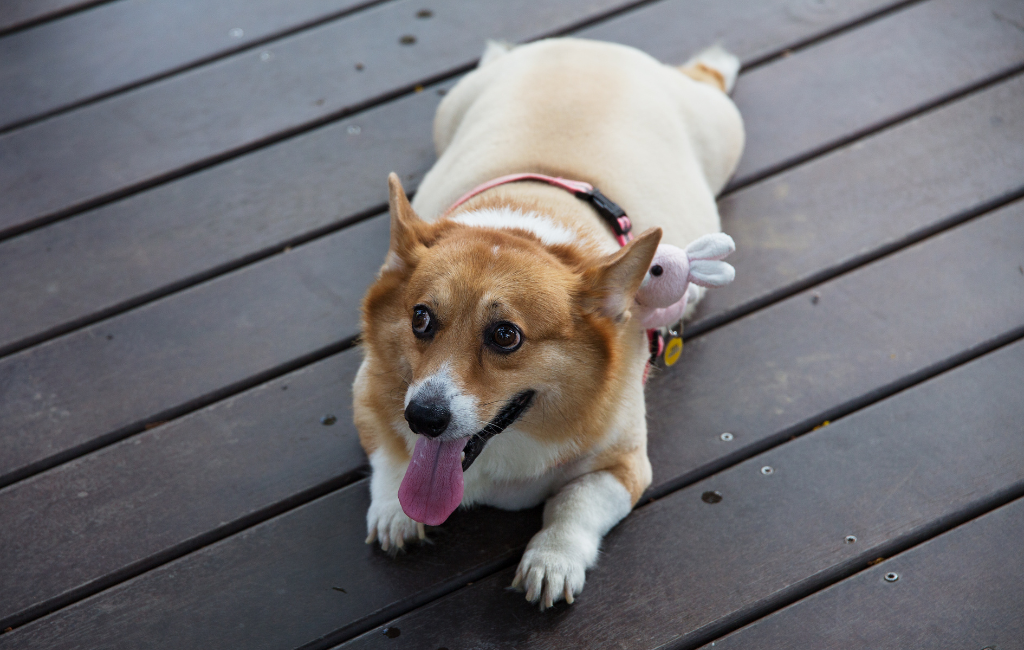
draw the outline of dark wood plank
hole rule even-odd
[[[69,16],[0,39],[0,96],[7,98],[0,106],[0,131],[18,124],[118,90],[223,55],[330,18],[368,3],[368,0],[308,0],[296,3],[286,0],[218,1],[186,0],[120,0]]]
[[[1019,439],[1024,406],[1019,399],[1019,386],[1024,380],[1024,344],[1018,343],[796,441],[752,459],[635,512],[607,537],[601,564],[589,574],[587,588],[573,605],[542,616],[504,587],[512,577],[510,569],[390,623],[401,635],[391,639],[375,629],[341,648],[519,648],[613,647],[622,648],[690,647],[711,640],[740,621],[826,585],[845,574],[1002,502],[1008,494],[1024,495],[1024,448]],[[789,633],[800,642],[776,647],[876,647],[870,644],[817,645],[798,626]],[[704,491],[719,491],[723,500],[713,505],[701,501]],[[823,627],[846,613],[845,604],[818,623]],[[945,595],[959,590],[959,584],[934,585]],[[982,647],[978,638],[966,647]]]
[[[408,188],[413,188],[435,159],[430,126],[444,84],[204,171],[0,243],[0,303],[20,305],[0,322],[0,353],[17,348],[170,291],[296,242],[339,227],[354,217],[386,209],[386,175],[397,168]]]
[[[284,376],[198,412],[147,431],[94,454],[90,454],[0,492],[0,512],[8,513],[0,533],[0,554],[7,566],[0,574],[0,629],[45,613],[134,573],[200,546],[293,505],[356,480],[362,475],[365,459],[352,423],[351,386],[360,358],[358,350],[351,350]]]
[[[655,468],[654,493],[667,492],[687,476],[705,475],[752,452],[767,441],[808,430],[792,424],[813,422],[854,395],[879,395],[903,380],[911,381],[947,358],[1004,336],[1024,336],[1024,277],[1018,269],[1024,249],[1024,204],[1018,203],[819,287],[822,298],[817,306],[800,295],[688,343],[686,373],[669,373],[651,381],[650,455]],[[126,645],[186,620],[193,635],[207,630],[220,646],[283,647],[302,643],[295,634],[343,636],[430,600],[463,581],[471,581],[510,561],[536,527],[537,514],[492,513],[485,515],[489,532],[503,541],[497,552],[482,539],[460,532],[482,515],[470,511],[440,529],[437,547],[413,553],[391,568],[372,559],[380,554],[360,546],[364,533],[365,487],[354,486],[272,520],[15,631],[16,647],[106,642],[118,638]],[[963,474],[945,476],[947,490],[965,490],[960,497],[976,500],[991,480],[1005,487],[1009,473],[1018,477],[1022,464],[1011,452],[991,454],[1003,465],[976,463],[973,454],[990,454],[989,439],[1024,451],[1004,426],[977,426],[988,436],[975,439],[961,459],[981,477],[967,482]],[[1012,374],[999,370],[1000,388],[983,391],[989,380],[954,382],[959,395],[986,394],[987,400],[969,398],[992,423],[1016,416],[1020,403],[1001,394],[1018,390]],[[830,532],[839,547],[847,533],[881,545],[892,527],[852,522]],[[947,444],[946,436],[963,436],[951,427],[936,435],[930,420],[922,415],[918,434],[944,453],[962,453]],[[328,582],[342,580],[376,586],[341,604]],[[950,416],[934,406],[949,405],[953,413],[966,412],[957,401],[928,395],[919,398],[944,425]],[[914,493],[937,507],[959,508],[929,483]],[[858,507],[878,504],[861,489],[835,483],[836,493],[857,497]],[[790,457],[779,468],[813,467],[816,460]],[[1007,365],[1024,373],[1021,343]],[[835,524],[839,511],[815,514],[815,519]],[[881,474],[906,478],[905,467],[893,466]],[[868,482],[877,477],[847,468],[851,476]],[[718,438],[725,425],[736,435],[730,443]],[[907,517],[893,510],[891,522],[906,526]],[[948,261],[957,256],[967,261],[951,272]],[[451,565],[436,559],[437,553],[460,559]],[[874,422],[863,430],[890,435]],[[922,448],[918,441],[907,443],[905,454]],[[938,516],[927,515],[913,525],[926,525]],[[594,591],[617,593],[610,582]],[[969,319],[947,318],[946,314],[975,314]],[[801,498],[815,500],[817,492],[809,490]],[[186,637],[180,644],[196,643],[199,637]],[[831,464],[822,475],[836,478]],[[606,556],[619,555],[610,544]],[[768,454],[783,454],[789,444]],[[1003,408],[990,408],[988,397]],[[678,539],[677,532],[659,539]]]
[[[165,553],[181,544],[186,544],[203,530],[196,525],[212,520],[214,528],[221,521],[241,522],[252,513],[271,507],[287,495],[282,492],[272,492],[268,494],[252,495],[252,502],[243,507],[230,502],[214,512],[150,512],[148,516],[150,522],[148,536],[130,545],[115,537],[111,538],[103,537],[79,548],[63,548],[65,541],[59,531],[79,529],[81,522],[96,517],[99,511],[107,512],[114,508],[122,507],[128,499],[134,504],[129,508],[136,513],[143,508],[153,508],[150,494],[154,491],[166,490],[167,486],[161,483],[162,475],[148,471],[149,464],[138,460],[137,448],[126,444],[118,448],[129,451],[101,455],[108,461],[129,467],[138,464],[142,469],[119,483],[118,490],[124,490],[113,494],[96,494],[96,489],[85,491],[95,495],[86,508],[79,502],[72,514],[80,515],[81,519],[66,520],[62,517],[55,516],[49,519],[54,528],[48,533],[39,528],[37,523],[31,523],[33,534],[53,544],[36,543],[30,547],[31,556],[20,556],[19,565],[24,572],[16,582],[22,585],[23,593],[16,590],[12,584],[9,592],[13,611],[22,613],[46,607],[48,603],[91,588],[100,581],[122,572],[139,562]],[[79,469],[62,468],[49,479],[39,479],[40,483],[30,482],[31,497],[10,491],[11,503],[35,503],[45,501],[44,493],[56,493],[59,485],[82,472],[81,481],[98,481],[94,473],[106,474],[95,465],[85,464]],[[228,486],[247,483],[252,477],[239,476],[234,472],[223,471],[212,477],[197,469],[202,475],[182,480],[192,489],[201,484],[212,495],[218,493],[218,486]],[[160,463],[162,458],[173,454],[163,447],[164,444],[188,445],[205,438],[181,435],[169,443],[164,436],[159,443],[151,442],[151,436],[143,436],[131,444],[142,444],[150,463]],[[315,488],[323,478],[313,471],[306,479],[290,486],[296,492]],[[375,140],[369,148],[371,152],[379,147],[389,147],[403,139],[404,133],[391,134],[389,139]],[[68,571],[54,572],[48,558],[59,553],[66,558],[69,566]],[[302,456],[285,455],[280,458],[290,468],[286,472],[300,473]],[[257,458],[246,461],[232,457],[241,467],[264,467],[265,458],[262,454]],[[276,165],[285,166],[291,161],[302,159],[302,155],[292,153],[289,159],[278,159]],[[348,467],[355,467],[363,462],[357,449],[354,458],[349,458]],[[936,125],[943,132],[951,119],[954,123],[960,118],[947,118]],[[221,344],[235,335],[229,331],[215,339]],[[261,435],[276,436],[276,428],[260,429]],[[132,453],[134,460],[130,462],[120,459],[119,453]],[[26,534],[12,530],[9,540],[18,540]],[[209,448],[200,454],[216,458],[218,451]],[[193,503],[192,491],[180,496],[180,500]],[[760,213],[763,209],[755,206],[749,211],[752,217]],[[878,161],[862,160],[857,164],[871,166]],[[370,139],[377,137],[372,131],[361,131]],[[179,341],[171,344],[178,347],[187,347],[186,343]],[[296,419],[304,417],[300,412],[287,416]],[[885,151],[900,150],[901,146],[889,146]],[[217,304],[220,300],[219,293],[210,301]],[[266,198],[269,202],[273,197],[273,193],[267,193]],[[191,473],[181,469],[180,473],[183,477]],[[899,218],[899,213],[888,217],[895,220]],[[39,485],[49,486],[41,493]],[[188,517],[187,521],[179,520],[179,515]],[[267,313],[278,313],[272,308],[268,308]],[[145,213],[144,209],[136,205],[136,210]],[[962,115],[963,109],[957,108],[957,115]],[[189,245],[199,245],[200,241],[192,241]],[[849,174],[841,174],[839,178],[847,178]],[[324,383],[335,385],[327,378]],[[303,251],[295,251],[294,255],[301,255]],[[202,356],[202,360],[208,360],[210,356]],[[195,426],[190,419],[188,427]],[[25,510],[34,509],[26,504]],[[176,452],[182,456],[186,456],[185,452]],[[982,110],[979,115],[988,116]],[[279,473],[286,473],[284,469],[279,469]],[[155,348],[164,348],[162,343]],[[101,389],[111,388],[108,384]],[[146,367],[150,363],[140,363]]]
[[[781,52],[811,42],[909,3],[904,1],[886,3],[862,1],[836,3],[813,0],[794,0],[785,3],[767,2],[714,2],[700,3],[683,0],[666,0],[644,6],[642,10],[628,12],[579,31],[579,37],[618,42],[638,48],[665,62],[683,62],[711,43],[718,43],[739,56],[745,66],[777,55]],[[778,47],[781,41],[789,43],[785,48]]]
[[[1015,383],[1024,378],[1024,344],[1018,343],[637,511],[609,536],[600,566],[591,572],[587,590],[572,608],[541,616],[504,588],[510,577],[507,571],[393,623],[403,632],[396,640],[372,631],[357,646],[382,641],[405,647],[568,647],[584,641],[599,647],[614,637],[632,647],[646,647],[702,626],[705,633],[740,609],[750,609],[787,595],[787,587],[809,577],[819,582],[889,551],[897,544],[971,508],[985,507],[993,494],[1024,488],[1024,450],[1010,425],[1022,416]],[[116,639],[127,647],[145,638],[161,638],[161,647],[182,647],[202,642],[205,647],[293,647],[352,621],[354,611],[373,612],[387,599],[421,586],[425,572],[450,576],[449,586],[476,578],[465,562],[501,540],[496,555],[514,557],[509,540],[526,541],[537,513],[463,512],[441,529],[436,545],[419,548],[390,565],[382,553],[359,546],[365,489],[355,486],[325,498],[10,634],[6,639],[12,648],[99,646]],[[182,619],[189,621],[182,640],[154,633]],[[701,502],[701,493],[710,489],[723,493],[723,501],[713,506]],[[777,470],[767,477],[758,470],[766,464]],[[850,533],[858,537],[853,545],[842,541]]]
[[[846,580],[721,639],[704,648],[755,650],[773,648],[811,647],[834,650],[923,648],[927,647],[998,648],[1002,650],[1024,647],[1024,588],[1024,544],[1024,500],[1017,500]],[[889,572],[898,575],[895,583],[884,580]]]
[[[349,217],[381,208],[384,198],[382,178],[397,169],[411,192],[434,159],[430,137],[433,111],[443,84],[281,143],[0,244],[0,275],[8,280],[0,287],[0,301],[17,302],[21,307],[0,323],[0,354],[36,342],[179,286],[326,228],[335,227]],[[728,45],[747,60],[826,31],[879,8],[879,0],[860,0],[827,7],[811,20],[791,14],[789,2],[759,3],[758,21],[737,21],[732,3],[702,5],[704,13],[678,22],[679,43],[673,50],[658,45],[658,54],[668,60],[682,60],[709,41],[707,35],[727,36]],[[606,30],[594,35],[592,27],[583,34],[626,38],[636,31],[652,31],[644,18],[652,10],[660,21],[692,10],[691,3],[674,0],[627,13]]]
[[[109,1],[110,0],[7,0],[0,5],[0,34],[23,28],[76,11]]]
[[[160,301],[0,361],[0,412],[5,423],[0,451],[0,474],[9,482],[40,464],[79,454],[75,449],[113,439],[235,390],[245,382],[254,384],[277,368],[309,361],[358,332],[358,304],[380,265],[388,234],[388,221],[379,217],[351,227],[345,236],[328,237]]]
[[[197,287],[184,294],[190,298],[171,297],[1,360],[0,368],[12,387],[0,404],[0,411],[13,425],[14,434],[3,438],[11,442],[0,454],[0,485],[137,430],[147,421],[164,418],[193,404],[212,398],[225,389],[307,354],[356,334],[355,305],[378,264],[370,250],[382,256],[387,247],[383,222],[369,229],[335,234],[314,245],[304,246],[293,253],[304,260],[308,256],[331,256],[335,246],[359,246],[359,256],[295,262],[312,268],[329,269],[333,276],[316,278],[346,300],[333,304],[334,310],[349,310],[337,320],[335,328],[316,328],[315,323],[324,323],[326,302],[317,299],[303,305],[297,296],[309,290],[308,285],[294,290],[285,279],[275,276],[277,265],[262,263],[225,284],[217,281],[209,290]],[[118,343],[97,348],[97,338],[113,334],[111,327],[131,336],[132,345],[124,348]],[[258,354],[249,354],[251,341],[243,332],[253,326],[269,338]],[[252,322],[240,323],[232,310],[241,309],[238,296],[256,296],[260,298],[244,305]],[[368,237],[356,245],[335,240]],[[98,409],[105,395],[111,406]],[[222,298],[220,292],[233,292],[231,298]],[[255,274],[251,280],[240,280],[250,272]],[[203,316],[183,316],[199,311]],[[288,328],[301,322],[295,332]],[[284,345],[273,343],[279,336]],[[361,265],[348,272],[349,265]]]
[[[20,129],[0,136],[0,158],[20,161],[0,168],[0,184],[6,200],[0,205],[0,236],[191,169],[358,108],[413,89],[416,84],[466,68],[480,55],[486,38],[499,36],[516,41],[538,37],[598,16],[623,4],[623,0],[575,0],[553,3],[530,0],[465,2],[441,0],[432,3],[433,18],[425,21],[416,17],[423,4],[417,0],[396,0],[302,32]],[[404,34],[415,36],[414,44],[399,43]]]
[[[435,19],[418,22],[403,2],[383,6],[284,40],[268,50],[274,58],[263,62],[256,50],[123,95],[0,138],[0,151],[25,162],[0,180],[0,187],[9,187],[9,200],[0,216],[0,232],[14,232],[180,173],[183,169],[208,162],[370,101],[439,73],[470,64],[484,35],[502,33],[511,40],[540,35],[581,16],[565,3],[544,3],[544,12],[526,11],[516,3],[494,3],[500,10],[475,2],[458,15],[459,25],[444,6],[435,7]],[[990,4],[1009,1],[932,0],[940,4],[952,2],[968,13],[976,12],[984,17],[964,24],[975,32],[981,19],[988,42],[969,56],[957,52],[956,65],[929,52],[915,59],[916,48],[953,49],[970,43],[970,38],[958,36],[957,27],[946,25],[946,33],[906,44],[899,59],[915,78],[923,73],[904,61],[934,61],[937,70],[923,77],[940,79],[944,90],[976,82],[1024,60],[1016,29],[992,16]],[[893,75],[866,79],[883,86],[874,92],[888,108],[904,112],[907,94],[894,92],[908,81]],[[421,35],[415,47],[403,47],[392,42],[380,49],[380,34],[398,34],[411,29]],[[328,47],[346,48],[328,60],[305,60],[302,54]],[[880,49],[875,43],[859,56],[869,64]],[[909,24],[929,16],[916,14],[932,3],[910,10]],[[353,61],[366,59],[364,73],[355,72]],[[831,93],[839,107],[847,98]],[[920,82],[909,86],[916,90],[926,89]],[[78,154],[70,165],[68,151]],[[197,102],[208,108],[192,111]],[[599,8],[588,5],[591,16]],[[779,121],[768,121],[776,131]],[[90,165],[76,164],[84,158]]]
[[[1020,135],[1024,130],[1024,79],[1015,79],[790,172],[775,180],[737,193],[723,201],[726,222],[741,246],[736,255],[738,292],[720,289],[710,293],[702,309],[704,323],[752,297],[776,292],[810,274],[862,252],[902,238],[916,230],[936,226],[947,211],[967,210],[1019,183]],[[118,570],[178,544],[199,533],[205,512],[188,512],[186,522],[172,516],[178,511],[148,513],[147,538],[136,545],[105,537],[69,549],[59,531],[78,528],[77,520],[54,515],[45,524],[25,522],[27,528],[11,527],[9,540],[36,533],[44,540],[27,547],[28,555],[18,555],[18,567],[34,577],[16,581],[39,602],[58,598]],[[146,468],[166,457],[185,454],[166,450],[165,445],[199,445],[211,433],[200,433],[152,438],[149,433],[121,446],[124,452],[109,452],[105,462],[144,468],[118,483],[119,492],[99,497],[96,488],[85,490],[96,497],[67,515],[88,519],[131,496],[131,512],[153,509],[150,491],[170,489],[163,476]],[[177,468],[174,473],[192,490],[203,484],[211,495],[237,484],[249,485],[253,477],[241,470],[256,468],[302,479],[290,487],[296,492],[311,489],[326,478],[317,472],[304,472],[302,462],[317,463],[298,453],[274,456],[289,469],[267,465],[260,449],[277,441],[276,425],[249,434],[269,438],[253,450],[260,456],[249,461],[244,454],[230,457],[241,473],[223,471],[211,475],[200,469]],[[33,496],[21,496],[16,488],[6,494],[28,512],[60,490],[38,485],[59,485],[81,474],[85,482],[110,473],[94,464],[77,462],[28,488]],[[233,521],[270,506],[289,495],[275,491],[268,496],[255,493],[245,508],[216,509],[211,522]],[[329,393],[348,382],[336,383],[335,370],[319,365],[310,369]],[[362,454],[353,446],[338,471],[363,464]],[[49,558],[60,555],[76,569],[54,572]],[[923,182],[906,190],[910,168]],[[309,416],[280,406],[293,421]],[[792,238],[790,247],[779,246],[779,231]],[[5,588],[13,603],[17,592],[13,584]],[[201,454],[213,458],[221,455],[212,447]],[[190,419],[182,427],[191,432],[197,425]],[[786,200],[779,200],[779,187],[785,187]],[[120,453],[131,454],[132,461],[120,460]],[[704,356],[710,364],[719,351]],[[808,221],[806,214],[817,214],[821,217]],[[379,137],[364,129],[368,138]],[[196,503],[190,493],[184,500]]]
[[[730,261],[741,271],[732,285],[708,293],[697,318],[687,329],[695,333],[777,296],[780,288],[806,285],[886,249],[917,238],[971,214],[994,201],[1003,201],[1024,189],[1024,91],[1024,77],[1020,76],[926,114],[723,198],[718,204],[726,229],[739,244]]]
[[[884,190],[891,201],[879,200],[877,220],[890,226],[874,230],[895,235],[891,231],[905,218],[909,218],[908,231],[921,226],[925,222],[919,220],[931,208],[938,215],[943,200],[932,202],[923,197],[923,204],[913,209],[902,199],[906,196],[899,187],[885,187],[885,177],[879,179],[881,186],[870,182],[875,166],[884,169],[912,166],[921,157],[920,150],[913,143],[918,142],[927,152],[940,148],[940,141],[966,139],[957,132],[958,127],[975,138],[982,160],[972,163],[974,171],[982,174],[986,180],[998,180],[1003,173],[1006,156],[1016,155],[1016,151],[998,153],[998,149],[987,148],[993,139],[1013,143],[1013,138],[1001,129],[1004,124],[1015,130],[1021,117],[1013,115],[1024,103],[1007,100],[1020,95],[1021,82],[1013,81],[868,141],[865,145],[809,165],[807,169],[812,170],[820,163],[828,170],[828,174],[796,172],[786,178],[792,196],[810,196],[822,212],[829,205],[828,196],[841,196],[850,178],[857,178],[864,195],[873,195],[877,191]],[[150,514],[149,538],[137,544],[124,544],[115,538],[99,540],[76,549],[63,549],[61,553],[78,570],[53,573],[48,559],[65,543],[59,531],[66,528],[75,530],[77,523],[56,516],[48,520],[54,528],[53,533],[44,533],[37,523],[32,523],[30,528],[54,543],[53,547],[41,543],[27,547],[28,555],[19,556],[19,564],[25,572],[37,572],[34,579],[22,581],[25,589],[41,602],[46,601],[85,589],[94,581],[127,566],[163,552],[162,543],[168,548],[187,541],[192,535],[199,534],[190,525],[204,520],[201,512],[187,512],[188,521],[180,521],[177,510],[165,513],[154,512]],[[929,196],[938,199],[978,201],[985,195],[974,194],[980,188],[994,187],[978,181],[969,182],[969,177],[958,178],[963,171],[957,161],[945,174],[948,184],[928,184],[936,189]],[[753,189],[737,196],[750,196],[737,205],[733,223],[745,225],[771,213],[778,201],[774,190],[767,192]],[[852,236],[830,237],[829,232],[843,232],[848,226],[844,205],[833,213],[834,219],[821,219],[811,231],[815,241],[834,242],[841,247],[853,243],[853,252],[866,245]],[[143,471],[121,482],[117,489],[133,493],[133,512],[152,507],[149,495],[152,490],[168,489],[165,485],[152,480],[156,475]],[[247,507],[236,510],[233,506],[216,510],[215,522],[236,520],[247,516],[252,512],[271,507],[283,493],[273,492],[270,497],[254,495]],[[197,477],[184,479],[192,473],[182,470],[180,475],[187,484],[203,484],[208,478],[217,480],[208,486],[209,494],[217,494],[219,485],[228,486],[248,481],[249,477],[225,471],[211,477],[203,473]],[[741,271],[739,283],[746,277],[774,276],[765,262],[756,260],[738,264]],[[76,511],[85,519],[95,516],[93,509],[107,511],[111,507],[105,497],[90,499],[88,509],[79,504]],[[215,349],[227,349],[227,342],[237,335],[237,330],[229,329],[215,337],[215,346],[204,346],[207,355],[215,355]],[[62,469],[55,479],[45,480],[65,481],[83,471],[83,481],[91,480],[92,465],[84,464],[81,470]],[[130,375],[123,384],[103,384],[96,394],[102,394],[108,391],[121,394],[137,381],[137,375]],[[315,487],[323,477],[312,471],[306,480],[290,487],[297,492]],[[288,472],[300,473],[304,457],[285,455],[278,458],[289,467]],[[265,327],[287,327],[288,319],[283,322],[273,320],[278,311],[272,306],[267,306]],[[818,252],[819,264],[826,265],[843,249],[825,246],[824,252]],[[153,345],[158,351],[169,345],[177,347],[188,347],[188,333],[177,332],[182,339],[168,344],[162,341]],[[956,147],[949,146],[945,151],[952,154],[941,159],[950,161],[975,160],[965,152],[961,158]],[[762,244],[757,237],[737,235],[742,249]],[[160,443],[144,452],[158,459],[170,454]],[[46,498],[37,494],[33,497],[9,496],[18,503],[34,501],[38,508]],[[264,460],[262,455],[257,459],[245,462],[242,457],[237,459],[242,468],[249,466],[262,468]],[[362,464],[362,457],[357,448],[351,447],[355,457],[349,459],[348,468]],[[19,603],[18,607],[30,607],[32,600],[18,601],[16,591],[10,587],[11,601]],[[993,128],[994,138],[983,130],[980,125],[1001,121],[1002,125]],[[187,359],[185,374],[199,371],[200,366]],[[18,531],[11,529],[11,540],[29,534],[29,529]],[[377,245],[383,247],[384,231],[382,227],[374,231],[380,240]],[[710,364],[719,353],[717,349],[704,357]],[[784,279],[768,290],[778,290],[789,278],[782,274]],[[119,503],[130,497],[122,494],[109,500]],[[273,277],[276,270],[260,271],[262,277]],[[84,400],[83,410],[95,398],[90,393]],[[263,435],[276,436],[276,429],[263,430]],[[989,152],[992,166],[986,166],[984,152]],[[221,300],[219,292],[209,299],[215,304]],[[180,445],[193,438],[186,436],[178,439]],[[210,330],[202,330],[193,336],[206,336]],[[781,266],[789,261],[783,258],[775,262]],[[305,416],[298,413],[287,417],[298,419]],[[210,450],[204,453],[216,457],[218,452]],[[322,380],[326,384],[334,386],[329,377]],[[902,365],[896,371],[905,372],[909,368]],[[155,316],[154,321],[163,322],[163,316]],[[139,365],[146,366],[156,362],[145,361]],[[858,155],[863,152],[875,152],[875,155]],[[144,438],[140,444],[149,445],[148,438]],[[208,360],[211,356],[201,356],[199,361]],[[239,343],[243,347],[248,343],[243,338]],[[102,331],[86,340],[102,336]],[[302,255],[301,248],[291,255]],[[772,247],[765,245],[764,250],[771,252]],[[54,355],[59,359],[67,351]],[[292,340],[295,335],[281,335]],[[214,322],[220,317],[214,316],[209,321]],[[1008,173],[1014,177],[1013,166]],[[756,380],[770,381],[771,377]],[[728,427],[736,423],[722,423]],[[52,493],[57,488],[46,488]],[[137,449],[127,445],[126,450]]]
[[[1024,7],[1016,0],[994,0],[990,2],[961,2],[957,0],[942,0],[913,6],[860,29],[795,54],[785,76],[778,76],[764,68],[748,73],[733,95],[747,122],[775,126],[748,131],[749,154],[743,157],[732,184],[741,184],[764,174],[764,170],[788,165],[833,144],[886,123],[901,114],[910,114],[949,96],[957,86],[966,86],[1023,66],[1024,55]],[[850,83],[859,77],[874,83]],[[799,128],[779,128],[787,123]]]
[[[655,477],[673,477],[668,486],[689,480],[731,459],[727,446],[764,448],[895,390],[972,350],[984,349],[988,343],[1024,332],[1024,200],[955,228],[729,324],[686,343],[680,363],[686,372],[666,372],[648,398],[648,412],[659,414],[649,425],[649,440],[660,452],[651,456]],[[718,438],[721,432],[733,433],[733,442],[724,443]],[[685,422],[688,435],[678,435],[679,422]]]

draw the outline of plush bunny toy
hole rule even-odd
[[[633,310],[635,316],[639,317],[644,328],[651,329],[669,326],[682,318],[691,293],[697,291],[695,285],[706,287],[717,287],[729,284],[735,278],[735,270],[730,264],[720,261],[735,250],[735,244],[731,237],[723,233],[712,233],[699,238],[687,246],[685,250],[666,244],[659,245],[651,266],[635,297],[636,306]]]

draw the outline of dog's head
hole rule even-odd
[[[567,442],[586,447],[587,422],[605,407],[611,382],[622,364],[624,339],[636,342],[636,323],[630,328],[628,310],[660,241],[660,230],[650,230],[613,255],[601,255],[571,241],[552,244],[531,230],[475,227],[447,218],[429,224],[416,216],[396,176],[392,174],[390,182],[391,240],[386,263],[363,303],[363,341],[374,362],[376,403],[400,426],[403,417],[409,429],[400,433],[417,442],[402,491],[419,492],[401,499],[409,515],[427,523],[444,520],[461,500],[461,472],[471,464],[488,440],[529,411],[520,424],[531,436],[556,447]],[[413,513],[405,502],[419,499],[422,512]],[[556,459],[541,459],[538,474]]]

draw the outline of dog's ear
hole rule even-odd
[[[418,259],[418,249],[422,247],[420,235],[424,223],[415,212],[410,204],[397,174],[393,172],[388,176],[389,192],[390,230],[390,245],[384,268],[391,270],[397,270],[414,266]]]
[[[662,236],[662,229],[652,227],[614,254],[607,257],[584,274],[584,308],[617,321],[622,320],[641,284],[649,268]]]

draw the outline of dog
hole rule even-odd
[[[427,525],[440,525],[457,507],[483,504],[516,511],[545,502],[542,528],[529,542],[512,584],[542,609],[564,599],[570,605],[584,586],[586,571],[595,564],[603,536],[629,513],[653,478],[646,448],[644,381],[650,354],[648,336],[629,311],[661,241],[681,247],[721,228],[715,198],[737,166],[745,140],[741,116],[728,95],[738,74],[739,60],[719,47],[709,48],[681,66],[668,66],[631,47],[565,37],[515,47],[489,42],[479,66],[450,90],[437,110],[433,133],[438,157],[410,204],[396,174],[389,177],[390,245],[382,268],[362,303],[361,341],[364,357],[354,383],[354,419],[371,467],[367,541],[392,551],[425,537]],[[595,198],[549,182],[527,179],[471,190],[502,176],[519,173],[540,174],[594,187],[625,210],[641,235],[628,242],[609,227]],[[702,295],[698,288],[688,310]]]

